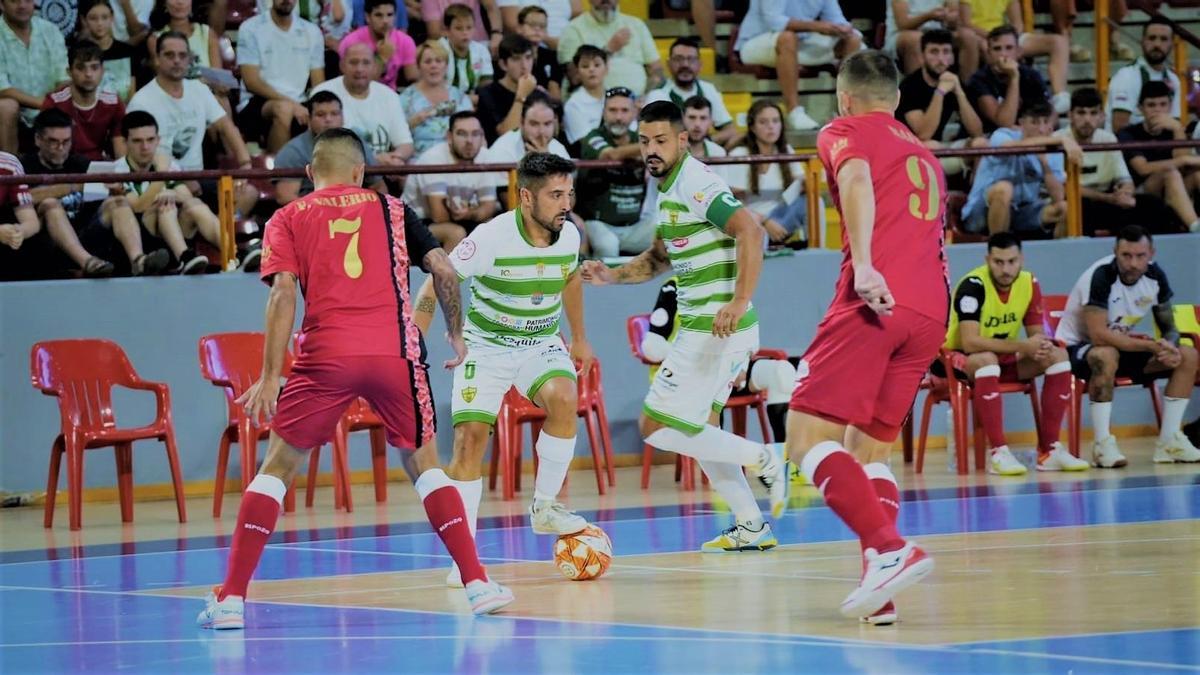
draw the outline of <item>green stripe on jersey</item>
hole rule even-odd
[[[573,266],[577,259],[577,255],[561,255],[559,256],[534,256],[512,257],[497,257],[493,262],[494,267],[507,267],[526,266],[537,265],[539,262],[547,266],[567,264]]]
[[[715,317],[711,315],[690,316],[681,312],[680,317],[680,328],[683,330],[706,333],[711,333]],[[756,310],[752,307],[741,319],[738,323],[736,330],[738,332],[757,325],[757,315]]]
[[[702,222],[694,222],[678,224],[666,223],[660,223],[659,227],[661,239],[667,240],[684,237],[690,237],[714,228],[710,223]]]
[[[708,243],[686,249],[676,252],[669,252],[669,256],[671,260],[684,260],[702,255],[717,250],[727,250],[736,248],[736,240],[731,238],[725,237]]]
[[[561,293],[565,285],[565,279],[559,278],[550,278],[527,280],[513,280],[484,275],[475,277],[476,282],[486,288],[502,294],[514,296],[532,296],[537,294],[550,295],[556,295]]]

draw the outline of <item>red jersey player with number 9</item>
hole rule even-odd
[[[316,190],[278,210],[266,225],[261,275],[269,286],[262,376],[238,400],[257,424],[260,414],[272,423],[268,454],[260,470],[243,493],[231,546],[226,580],[209,594],[196,622],[203,628],[244,629],[244,601],[248,584],[277,521],[283,499],[309,449],[328,441],[347,406],[362,396],[383,421],[389,444],[401,448],[417,448],[414,458],[418,474],[415,484],[432,526],[460,568],[471,608],[477,614],[492,613],[513,601],[510,590],[490,580],[480,562],[458,490],[438,464],[433,403],[426,372],[424,343],[413,320],[408,269],[415,263],[432,273],[457,357],[444,365],[454,368],[466,356],[457,273],[426,226],[399,200],[361,187],[365,166],[363,145],[353,131],[336,127],[317,136],[309,172]],[[278,382],[295,315],[297,287],[304,293],[305,305],[296,361],[282,391]]]
[[[897,533],[898,489],[886,461],[923,376],[944,339],[949,306],[949,281],[943,245],[945,181],[939,162],[893,114],[898,102],[897,72],[892,58],[877,51],[863,51],[846,58],[837,77],[837,97],[841,116],[825,127],[818,135],[818,151],[826,170],[831,193],[844,222],[844,258],[833,301],[799,367],[787,425],[787,445],[790,457],[821,491],[826,502],[860,537],[864,556],[862,582],[842,603],[842,613],[877,625],[896,621],[892,596],[932,572],[933,559]]]

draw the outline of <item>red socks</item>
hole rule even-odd
[[[864,466],[864,471],[868,477],[878,497],[879,503],[885,514],[894,527],[897,519],[899,508],[899,497],[898,488],[894,476],[886,464],[876,462]],[[863,551],[868,547],[862,544]]]
[[[904,544],[865,471],[855,458],[834,442],[828,441],[818,444],[804,456],[800,469],[821,492],[827,505],[857,534],[865,547],[873,548],[878,552],[888,552],[901,548]]]
[[[987,437],[989,448],[996,448],[1006,445],[1003,424],[1003,417],[1002,398],[999,388],[1000,367],[996,365],[982,367],[975,372],[974,377],[973,398],[978,416]]]
[[[1049,453],[1052,449],[1052,444],[1058,441],[1063,420],[1070,404],[1070,394],[1072,375],[1069,362],[1064,361],[1050,366],[1045,373],[1041,398],[1042,417],[1038,443],[1040,453]]]
[[[488,581],[483,565],[480,562],[465,511],[461,495],[442,469],[432,469],[420,474],[415,486],[424,504],[430,524],[443,542],[460,571],[464,585],[475,580]]]
[[[260,559],[266,544],[275,527],[281,507],[286,487],[280,479],[266,474],[258,474],[246,489],[241,501],[229,556],[227,575],[222,585],[219,601],[231,595],[245,598],[249,581]]]

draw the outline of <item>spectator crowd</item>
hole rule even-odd
[[[373,166],[515,162],[534,149],[577,159],[622,160],[622,167],[580,171],[574,220],[589,255],[608,257],[642,252],[653,239],[655,185],[638,164],[637,111],[646,101],[671,100],[683,109],[691,152],[698,158],[792,153],[795,136],[818,126],[801,101],[800,80],[874,41],[849,20],[837,0],[690,0],[695,37],[676,38],[662,56],[645,21],[626,13],[615,0],[548,0],[533,5],[514,0],[261,0],[229,40],[232,0],[81,0],[72,15],[43,18],[33,0],[0,0],[0,175],[109,173],[246,168],[302,169],[311,158],[315,136],[326,129],[346,126],[362,138]],[[952,185],[967,195],[957,215],[965,232],[1035,238],[1062,235],[1066,223],[1065,163],[1081,166],[1085,234],[1110,233],[1137,223],[1157,233],[1199,230],[1200,158],[1190,149],[1122,149],[1082,152],[1079,145],[1198,138],[1180,122],[1185,91],[1169,66],[1174,34],[1170,22],[1153,18],[1141,28],[1140,54],[1116,40],[1112,57],[1131,62],[1115,71],[1103,99],[1095,88],[1067,89],[1068,65],[1093,56],[1072,40],[1073,1],[1046,0],[1053,24],[1048,32],[1025,32],[1020,0],[887,0],[880,43],[903,68],[897,117],[931,148],[1029,146],[1044,152],[943,161]],[[203,273],[221,268],[216,180],[0,185],[0,279]],[[368,179],[371,188],[404,196],[447,249],[502,210],[508,199],[506,175],[462,171]],[[718,170],[763,226],[763,246],[807,246],[808,212],[800,163],[719,166]],[[234,183],[239,267],[257,270],[261,225],[276,208],[313,190],[307,177]],[[731,12],[740,20],[728,55],[715,58],[717,70],[772,68],[780,99],[759,98],[737,119],[718,83],[701,77],[705,57],[714,55],[717,12]]]

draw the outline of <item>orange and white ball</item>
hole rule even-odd
[[[554,546],[554,563],[557,568],[566,578],[577,581],[594,579],[603,575],[608,569],[612,560],[612,544],[607,534],[598,526],[590,524],[583,530],[573,534],[559,536]]]

